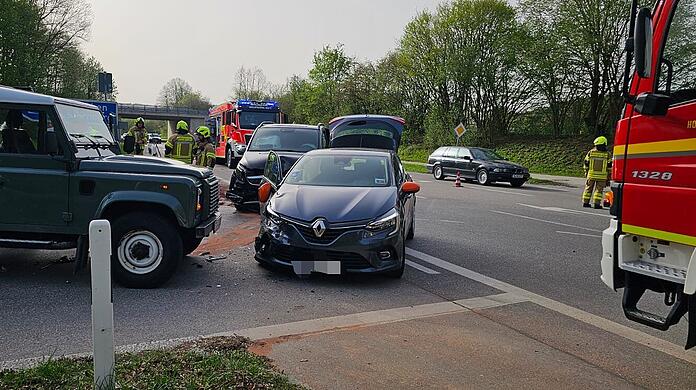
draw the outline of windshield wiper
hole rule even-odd
[[[91,143],[92,147],[96,150],[99,157],[103,157],[102,156],[100,149],[100,144],[97,142],[92,138],[84,134],[74,133],[70,133],[70,137],[71,136],[75,138],[81,138],[86,139]]]

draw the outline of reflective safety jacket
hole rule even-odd
[[[588,179],[597,180],[609,180],[609,169],[611,166],[611,154],[607,151],[600,151],[595,148],[588,152],[585,158],[584,164],[586,173]]]
[[[145,127],[141,128],[136,127],[138,126],[134,126],[129,129],[128,134],[129,135],[134,137],[135,139],[135,144],[138,145],[143,146],[148,143],[149,137],[147,130]]]
[[[201,148],[197,156],[197,165],[201,167],[207,167],[213,169],[216,161],[216,157],[215,148],[212,143],[208,142],[203,146]]]
[[[188,134],[175,134],[170,137],[165,144],[165,156],[189,164],[191,164],[193,160],[193,154],[195,146],[195,141],[192,135]]]

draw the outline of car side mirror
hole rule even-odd
[[[652,69],[652,48],[653,34],[651,10],[648,8],[644,8],[639,11],[637,16],[634,34],[634,45],[635,67],[638,76],[642,78],[647,78],[651,77]]]
[[[55,155],[59,154],[59,148],[57,136],[55,132],[54,131],[52,132],[46,132],[45,135],[45,150],[47,154],[51,155]]]
[[[420,191],[420,187],[417,183],[411,182],[406,182],[401,185],[401,189],[402,193],[407,194],[414,194]]]
[[[279,186],[283,178],[282,167],[280,156],[276,152],[271,151],[268,156],[264,169],[264,174],[263,174],[265,181],[269,183],[275,188]]]
[[[667,114],[671,100],[669,96],[658,94],[652,94],[644,93],[637,96],[634,103],[635,111],[643,115],[650,116],[665,116]]]
[[[260,186],[258,190],[258,194],[259,202],[262,203],[266,203],[270,198],[272,190],[272,186],[269,182],[265,182]]]
[[[470,156],[464,156],[464,158],[462,159],[470,161],[472,160],[472,157]]]

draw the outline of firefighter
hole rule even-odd
[[[195,139],[188,131],[189,129],[188,124],[184,121],[178,121],[176,128],[177,134],[172,135],[165,144],[165,157],[171,158],[188,164],[191,164],[193,160],[193,154],[195,146]]]
[[[595,147],[587,153],[584,162],[584,169],[587,180],[585,190],[582,197],[583,207],[591,207],[590,200],[594,205],[594,209],[602,209],[603,192],[609,181],[609,169],[612,165],[611,156],[607,149],[608,143],[606,136],[599,136],[594,141]]]
[[[196,165],[213,169],[216,162],[216,158],[215,147],[212,142],[211,137],[211,132],[209,128],[201,125],[196,132],[198,139],[198,148],[196,156]]]
[[[127,135],[134,138],[134,149],[133,154],[138,155],[142,155],[145,148],[145,146],[148,142],[148,135],[147,130],[145,127],[144,119],[140,116],[136,121],[134,126],[129,129]]]

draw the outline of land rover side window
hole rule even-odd
[[[4,107],[0,106],[0,153],[5,154],[14,154],[43,155],[48,154],[46,147],[46,134],[54,131],[53,124],[49,114],[45,110],[31,109],[26,109],[11,107]]]
[[[694,26],[696,22],[696,0],[681,0],[678,4],[672,19],[662,56],[658,81],[658,92],[672,96],[671,105],[679,104],[687,101],[696,100],[696,52],[693,48],[696,41],[696,30]]]

